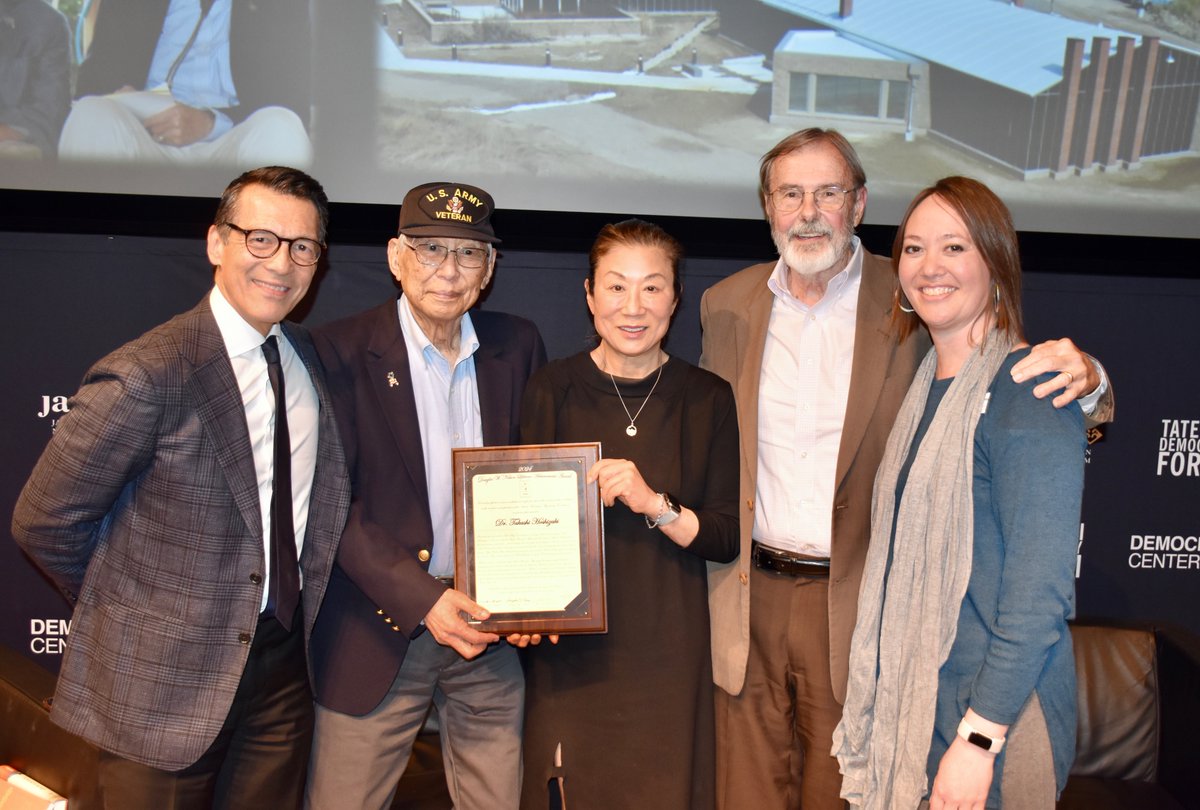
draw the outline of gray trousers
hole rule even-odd
[[[502,640],[471,661],[464,660],[451,648],[439,645],[427,631],[411,643],[402,666],[387,696],[372,712],[360,717],[343,714],[317,705],[315,730],[305,802],[307,810],[335,810],[389,807],[431,703],[436,707],[448,789],[456,810],[515,810],[519,803],[521,779],[521,740],[524,704],[524,676],[515,650]]]

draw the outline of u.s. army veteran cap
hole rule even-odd
[[[402,203],[399,218],[399,232],[408,236],[446,237],[478,240],[494,244],[502,242],[495,235],[490,219],[494,209],[493,199],[486,191],[472,185],[449,182],[435,182],[417,186],[406,194]]]

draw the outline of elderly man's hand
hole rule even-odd
[[[426,615],[424,621],[427,629],[438,643],[453,648],[465,659],[472,659],[484,651],[489,644],[499,640],[499,635],[483,633],[470,626],[464,616],[485,620],[490,616],[489,612],[462,592],[452,589],[447,589]]]
[[[1072,401],[1092,393],[1100,384],[1100,378],[1090,357],[1077,348],[1070,339],[1064,338],[1043,343],[1033,347],[1029,355],[1014,365],[1011,371],[1013,380],[1019,383],[1043,373],[1056,372],[1056,376],[1050,380],[1040,384],[1033,389],[1034,396],[1040,399],[1056,391],[1061,391],[1053,400],[1054,407],[1060,408]]]
[[[211,110],[196,108],[176,103],[170,107],[145,119],[142,123],[151,136],[159,143],[174,146],[186,146],[200,141],[209,135],[215,123],[215,115]]]

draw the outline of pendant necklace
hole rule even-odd
[[[611,372],[607,372],[624,410],[630,421],[625,431],[628,436],[633,437],[637,435],[638,431],[635,423],[654,392],[661,377],[663,368],[665,365],[665,361],[658,367],[658,373],[650,391],[641,405],[635,414],[631,415],[628,408],[625,403],[622,395]]]

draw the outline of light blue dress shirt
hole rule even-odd
[[[231,72],[229,49],[232,0],[214,0],[210,12],[201,24],[195,40],[176,71],[169,88],[174,99],[189,106],[210,109],[215,115],[214,127],[204,141],[213,141],[233,128],[232,119],[218,110],[238,105],[238,99]],[[163,26],[151,64],[145,89],[150,90],[165,86],[170,68],[186,45],[201,16],[200,0],[170,0]]]
[[[473,356],[479,345],[469,314],[463,314],[460,324],[460,351],[453,365],[436,349],[415,320],[409,300],[402,294],[398,302],[399,318],[408,353],[411,380],[419,419],[434,540],[429,571],[434,576],[448,576],[454,574],[454,543],[452,447],[482,447],[483,441],[477,379]]]

